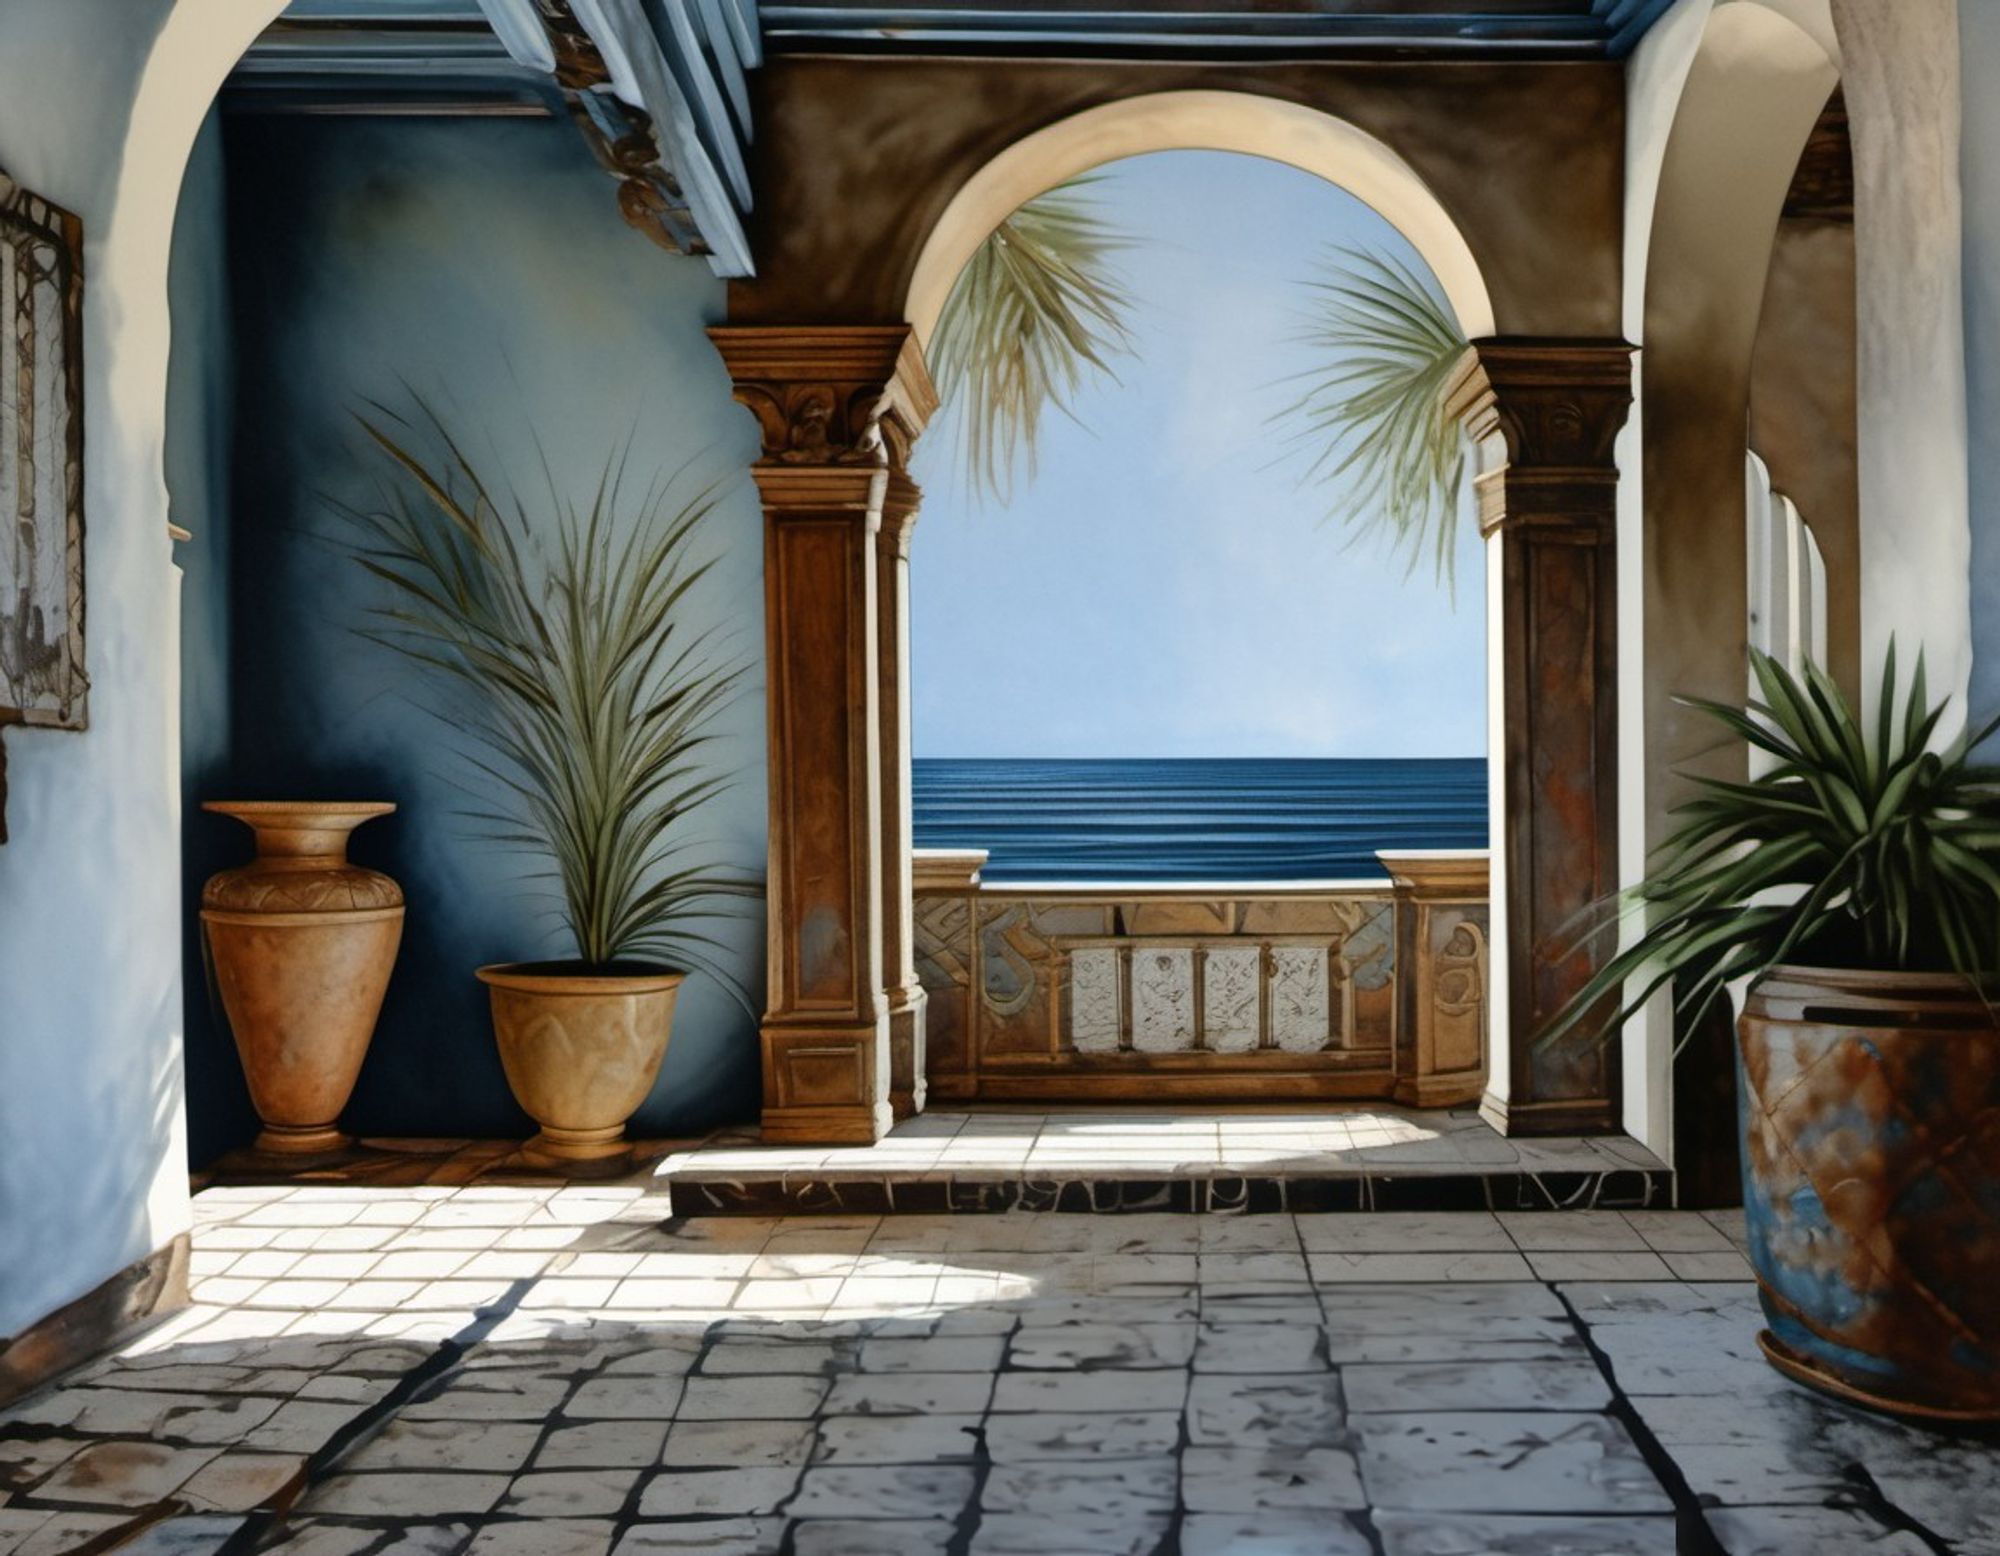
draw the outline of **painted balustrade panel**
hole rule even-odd
[[[1313,1052],[1327,1047],[1335,1034],[1329,1031],[1328,973],[1332,959],[1326,950],[1316,947],[1286,946],[1271,948],[1270,998],[1272,1006],[1271,1029],[1273,1045],[1287,1052]]]
[[[1455,855],[1456,872],[1441,883],[1361,885],[1343,891],[1271,890],[1217,898],[1150,888],[988,888],[962,877],[922,876],[915,911],[918,969],[928,992],[928,1087],[939,1100],[1061,1100],[1198,1097],[1282,1100],[1390,1097],[1420,1084],[1425,1105],[1476,1099],[1485,1075],[1487,916],[1484,874]]]
[[[1196,1023],[1193,952],[1188,948],[1147,945],[1135,949],[1129,960],[1132,1015],[1132,1049],[1144,1053],[1185,1052],[1195,1047]]]
[[[1314,1054],[1348,1045],[1353,1007],[1349,968],[1333,944],[1315,943],[1296,945],[1212,940],[1177,946],[1141,940],[1106,943],[1079,943],[1068,946],[1070,983],[1068,1046],[1074,1052],[1247,1053],[1265,1049]]]
[[[1219,1053],[1243,1053],[1259,1048],[1262,1028],[1264,957],[1259,949],[1235,946],[1211,945],[1203,957],[1203,1002],[1205,1046]]]

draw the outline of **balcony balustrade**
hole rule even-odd
[[[1383,881],[1160,885],[982,883],[983,851],[918,850],[915,857],[915,952],[927,998],[926,1073],[931,1102],[989,1101],[1390,1099],[1427,1108],[1475,1102],[1485,1086],[1489,1010],[1488,875],[1485,851],[1383,853]]]

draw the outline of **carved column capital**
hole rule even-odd
[[[735,398],[756,415],[763,439],[759,467],[790,466],[904,470],[912,445],[935,410],[938,401],[911,328],[903,324],[883,326],[724,326],[708,331],[732,375]]]
[[[1502,459],[1482,474],[1481,525],[1487,533],[1499,527],[1576,531],[1572,538],[1587,543],[1610,540],[1615,499],[1615,444],[1632,402],[1631,345],[1619,341],[1501,337],[1474,341],[1447,393],[1447,408],[1479,442],[1494,446]]]
[[[922,493],[918,483],[899,470],[892,470],[886,475],[880,505],[883,554],[905,562],[909,559],[911,538],[919,512]]]

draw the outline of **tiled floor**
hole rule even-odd
[[[659,1194],[627,1187],[214,1189],[198,1198],[197,1305],[119,1356],[0,1416],[0,1554],[117,1550],[155,1556],[283,1550],[293,1556],[637,1556],[655,1552],[1232,1556],[1573,1556],[2000,1552],[1995,1449],[1881,1422],[1796,1390],[1756,1359],[1754,1303],[1728,1218],[1666,1212],[1313,1216],[1015,1215],[668,1222]]]
[[[660,1169],[678,1191],[677,1206],[684,1214],[1049,1209],[1282,1211],[1640,1206],[1666,1203],[1669,1178],[1661,1162],[1634,1141],[1621,1138],[1506,1139],[1473,1110],[1425,1111],[1382,1107],[1289,1112],[1270,1109],[1181,1113],[1126,1111],[930,1111],[899,1124],[886,1139],[868,1148],[763,1147],[752,1130],[726,1134],[666,1157]]]

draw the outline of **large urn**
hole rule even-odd
[[[348,835],[365,821],[395,811],[392,803],[302,802],[207,802],[204,809],[237,818],[254,829],[257,854],[248,865],[216,874],[205,886],[201,914],[219,991],[263,1128],[255,1145],[262,1151],[293,1154],[334,1152],[349,1142],[336,1126],[358,1077],[395,961],[405,913],[402,891],[391,878],[347,861]]]
[[[1975,987],[1950,974],[1861,972],[1779,965],[1751,990],[1738,1028],[1748,1246],[1769,1327],[1759,1339],[1769,1361],[1793,1379],[1859,1404],[1924,1419],[1985,1423],[2000,1419],[2000,1020]]]

